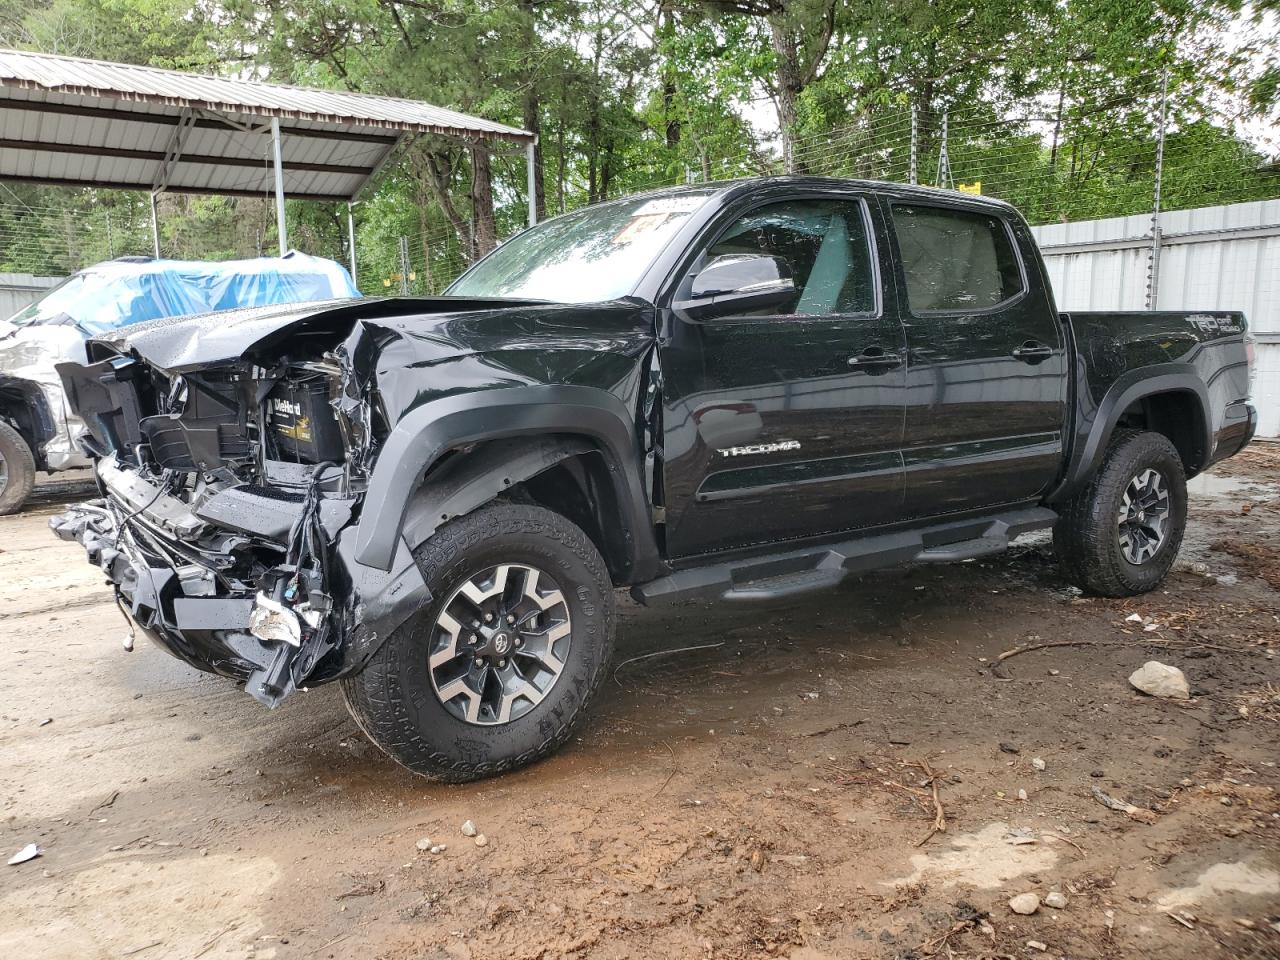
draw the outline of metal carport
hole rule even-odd
[[[535,221],[533,152],[536,136],[526,131],[412,100],[198,75],[159,68],[0,49],[0,178],[49,185],[149,191],[151,198],[153,237],[159,257],[155,198],[161,191],[259,197],[274,191],[281,255],[288,251],[284,198],[352,203],[409,137],[426,134],[523,146],[528,170],[530,224]],[[348,226],[354,276],[354,221],[348,206]]]

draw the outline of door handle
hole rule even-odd
[[[848,358],[848,365],[856,369],[886,371],[902,365],[902,357],[895,353],[885,353],[881,347],[868,347],[859,354]]]
[[[1016,359],[1033,364],[1038,363],[1052,356],[1054,351],[1052,347],[1040,343],[1034,340],[1027,340],[1020,346],[1011,351],[1011,355]]]

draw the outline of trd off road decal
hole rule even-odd
[[[1243,332],[1243,327],[1239,319],[1231,317],[1216,317],[1208,315],[1194,315],[1187,316],[1187,322],[1194,326],[1202,332],[1207,334],[1220,333],[1238,333]]]

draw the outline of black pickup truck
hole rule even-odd
[[[271,707],[296,689],[339,679],[353,715],[373,741],[412,771],[456,781],[491,774],[540,758],[564,742],[605,674],[615,631],[615,586],[646,604],[697,596],[740,602],[795,595],[886,564],[963,560],[1003,550],[1016,535],[1050,527],[1066,579],[1092,593],[1121,597],[1153,589],[1169,573],[1187,519],[1186,478],[1237,452],[1252,438],[1251,355],[1244,317],[1233,312],[1059,314],[1028,226],[1009,205],[951,192],[842,180],[779,177],[666,190],[590,207],[528,229],[473,266],[442,298],[347,301],[156,321],[89,344],[89,362],[59,367],[70,398],[87,423],[102,496],[51,521],[59,536],[80,541],[111,580],[135,630],[196,667],[242,680],[249,694]]]

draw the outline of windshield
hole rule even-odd
[[[641,198],[592,207],[541,223],[510,239],[455,282],[445,293],[457,296],[529,298],[569,303],[587,303],[616,299],[631,294],[648,267],[691,214],[701,207],[714,192],[707,190],[649,199]]]
[[[48,324],[74,324],[78,321],[74,314],[75,304],[80,301],[87,278],[85,274],[75,274],[52,288],[40,299],[28,305],[9,318],[9,322],[19,327],[31,325]]]

